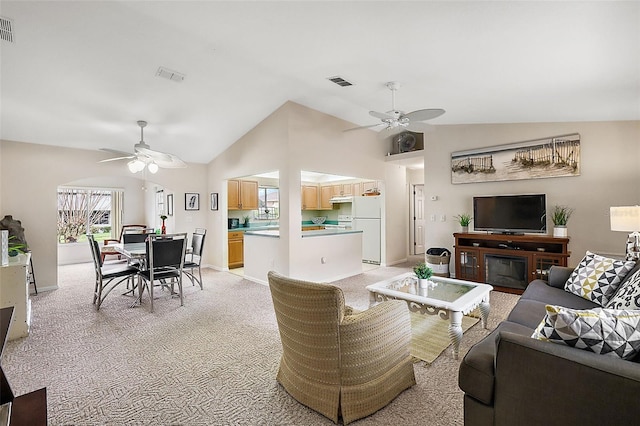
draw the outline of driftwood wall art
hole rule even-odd
[[[576,133],[484,148],[455,152],[451,153],[451,163],[452,183],[457,184],[541,178],[576,176],[580,175],[580,135]]]

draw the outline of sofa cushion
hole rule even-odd
[[[596,308],[588,310],[577,310],[559,306],[547,305],[546,309],[547,313],[534,332],[531,337],[540,340],[558,343],[604,355],[618,357],[622,359],[632,359],[640,350],[640,311]]]
[[[615,293],[623,279],[635,265],[635,261],[627,261],[617,260],[603,256],[587,251],[585,256],[574,270],[565,285],[565,290],[597,303],[601,306],[606,306],[610,298]]]
[[[533,300],[541,302],[545,304],[564,306],[576,309],[588,309],[600,306],[592,301],[588,300],[566,291],[562,288],[558,288],[548,285],[545,281],[539,280],[533,280],[527,287],[520,300]],[[540,320],[546,313],[543,307],[537,322],[532,328],[536,327]]]
[[[621,285],[619,289],[611,299],[607,305],[607,308],[620,309],[631,309],[636,310],[640,309],[640,269],[638,269],[634,272],[630,273],[628,277]]]
[[[480,401],[485,404],[492,404],[494,392],[494,366],[496,351],[496,338],[500,331],[506,331],[526,336],[531,336],[533,328],[507,321],[504,321],[486,337],[472,347],[467,353],[461,363],[459,371],[459,387],[468,395]]]

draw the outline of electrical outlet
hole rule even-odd
[[[446,215],[442,214],[440,217],[440,221],[443,222],[447,221],[446,220]]]
[[[435,214],[431,214],[430,218],[431,222],[435,222],[436,220],[436,216]]]
[[[438,196],[436,195],[432,195],[430,198],[431,201],[436,201],[438,200]]]

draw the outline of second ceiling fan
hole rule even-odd
[[[369,111],[370,115],[383,121],[377,124],[347,129],[347,131],[371,128],[384,125],[385,127],[379,131],[379,137],[383,138],[397,134],[405,131],[422,132],[431,131],[431,126],[423,121],[436,118],[445,113],[445,109],[421,109],[406,113],[397,109],[395,105],[395,93],[401,85],[397,82],[389,82],[385,84],[392,94],[392,110],[385,112]]]

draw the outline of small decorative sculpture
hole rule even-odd
[[[23,244],[22,251],[28,251],[28,245],[26,241],[24,234],[24,229],[21,224],[21,221],[13,219],[12,215],[6,215],[0,222],[0,230],[9,230],[9,237],[11,240],[12,244],[16,245]]]

